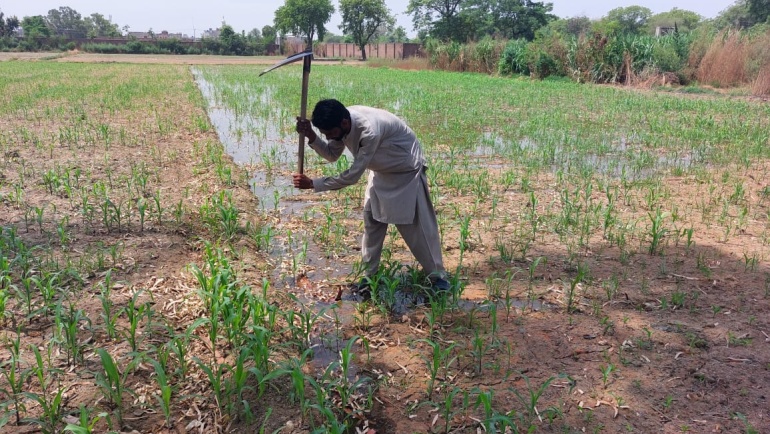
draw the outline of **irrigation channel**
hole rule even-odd
[[[219,101],[216,90],[197,69],[191,70],[204,99],[208,102],[207,111],[210,122],[215,129],[224,149],[236,164],[246,168],[250,174],[249,185],[265,210],[278,213],[282,220],[304,213],[313,212],[312,207],[324,205],[323,199],[314,202],[293,200],[297,194],[287,174],[296,163],[297,139],[289,140],[273,125],[255,125],[261,121],[237,112]],[[345,345],[341,331],[342,326],[349,325],[356,313],[356,306],[362,300],[340,285],[331,285],[327,282],[345,282],[350,272],[346,263],[341,270],[338,261],[325,255],[309,236],[302,248],[308,262],[312,257],[313,267],[302,276],[287,272],[276,266],[273,281],[281,283],[295,296],[302,309],[312,312],[318,318],[327,321],[316,321],[317,330],[311,337],[313,352],[312,364],[321,370],[338,359],[339,352]],[[406,291],[398,289],[394,295],[394,301],[391,311],[396,317],[428,302],[424,294],[417,291]],[[282,246],[273,247],[271,254],[277,263],[283,257],[291,255],[291,250],[301,248],[291,244],[297,241],[283,240]],[[464,311],[489,309],[488,300],[471,300],[457,299],[457,306]],[[538,300],[508,300],[511,306],[521,309],[539,310],[549,307]],[[252,96],[252,101],[269,106],[271,102],[269,92]],[[276,167],[268,173],[258,163],[268,161]],[[357,369],[350,367],[349,376],[357,376]],[[353,160],[346,149],[348,160]],[[259,136],[253,131],[260,131]]]

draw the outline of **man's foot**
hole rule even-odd
[[[432,282],[432,288],[438,291],[450,291],[451,289],[451,285],[446,279],[442,278],[438,278]]]
[[[371,281],[368,277],[364,277],[358,282],[350,283],[349,287],[353,295],[359,297],[364,301],[371,300]]]

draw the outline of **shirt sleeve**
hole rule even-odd
[[[345,146],[342,141],[332,140],[328,142],[319,135],[321,134],[317,134],[315,139],[312,144],[308,144],[313,150],[323,158],[330,162],[334,162],[337,161],[344,151]]]
[[[350,168],[335,176],[323,177],[313,179],[314,191],[319,192],[339,189],[356,184],[365,171],[375,154],[381,143],[381,139],[370,131],[366,131],[361,136],[359,149]]]

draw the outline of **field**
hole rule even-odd
[[[767,396],[770,385],[770,180],[770,106],[765,102],[707,92],[633,89],[466,74],[313,64],[309,103],[325,97],[392,110],[407,121],[423,142],[453,291],[447,297],[432,295],[395,230],[387,237],[384,266],[374,303],[353,299],[344,287],[357,278],[364,184],[322,196],[291,189],[297,140],[292,124],[299,111],[301,68],[294,65],[257,77],[264,65],[127,63],[94,59],[82,63],[44,56],[35,60],[0,61],[0,344],[0,432],[324,432],[404,433],[547,432],[699,432],[754,433],[770,431]],[[308,149],[305,167],[311,177],[345,170],[346,163],[328,164]]]

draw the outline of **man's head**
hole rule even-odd
[[[330,140],[340,140],[350,132],[351,124],[350,114],[347,108],[341,103],[334,99],[326,99],[318,102],[315,107],[312,114],[312,124],[323,134]]]

